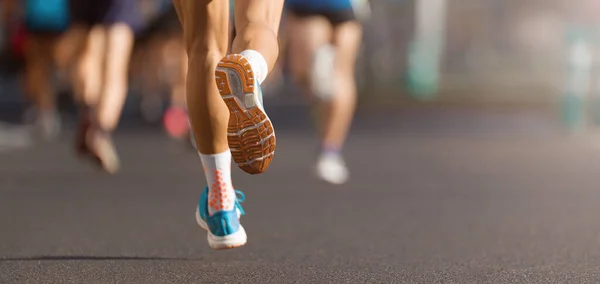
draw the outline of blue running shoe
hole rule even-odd
[[[251,174],[261,174],[267,169],[273,159],[276,143],[274,128],[264,109],[262,99],[262,92],[253,70],[247,58],[239,54],[231,54],[222,59],[219,63],[215,73],[218,89],[229,110],[230,114],[228,125],[228,140],[233,159],[241,170]]]
[[[246,244],[247,240],[247,236],[245,231],[238,219],[245,213],[241,205],[245,198],[244,194],[240,191],[236,190],[236,198],[234,210],[226,211],[218,211],[211,216],[209,216],[208,209],[208,187],[206,187],[202,193],[200,199],[196,212],[196,219],[199,226],[208,231],[207,238],[210,247],[217,250],[240,247]]]

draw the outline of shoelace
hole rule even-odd
[[[238,190],[235,190],[236,198],[235,203],[235,207],[239,210],[241,215],[245,215],[245,212],[241,204],[241,203],[245,201],[245,195],[242,191]]]

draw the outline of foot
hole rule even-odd
[[[75,144],[75,148],[76,152],[79,156],[85,156],[91,153],[90,149],[88,145],[87,138],[92,128],[91,117],[91,111],[85,108],[80,111],[78,125],[77,127],[75,140],[76,140]]]
[[[240,54],[232,54],[222,59],[216,70],[216,81],[221,95],[230,111],[230,116],[228,128],[228,140],[233,159],[241,169],[250,174],[259,174],[265,172],[272,160],[274,155],[276,139],[272,124],[264,110],[262,99],[262,92],[248,60]]]
[[[343,184],[348,180],[349,176],[349,172],[343,159],[340,155],[336,155],[324,154],[319,159],[316,166],[316,174],[320,179],[329,183],[338,185]]]
[[[51,141],[56,139],[59,135],[61,131],[61,122],[58,113],[54,112],[43,112],[37,117],[36,122],[36,127],[41,138],[45,141]]]
[[[234,210],[228,211],[218,211],[211,215],[209,215],[208,208],[208,187],[206,187],[201,196],[196,212],[196,220],[200,227],[207,231],[207,237],[209,246],[216,250],[236,248],[245,245],[247,241],[247,236],[245,231],[239,221],[240,216],[245,214],[240,203],[244,201],[244,194],[240,191],[236,191],[236,200]]]
[[[79,125],[76,136],[76,152],[83,157],[89,157],[106,172],[112,174],[116,173],[120,167],[120,163],[119,158],[109,133],[98,128],[92,121],[92,116],[90,110],[84,110],[80,118]]]
[[[59,113],[55,110],[39,110],[32,108],[26,111],[25,118],[26,123],[32,125],[33,135],[37,138],[43,141],[52,141],[56,139],[59,135],[61,131],[61,124],[60,117]]]
[[[120,168],[120,161],[110,134],[110,133],[97,129],[91,133],[90,149],[91,149],[93,154],[97,161],[104,171],[110,174],[115,174]]]

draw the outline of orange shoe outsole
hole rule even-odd
[[[242,170],[250,174],[259,174],[265,172],[274,157],[276,142],[274,129],[270,120],[261,107],[262,103],[259,97],[254,74],[249,62],[246,58],[238,54],[227,56],[220,61],[215,73],[218,89],[230,112],[228,127],[228,141],[233,159]]]

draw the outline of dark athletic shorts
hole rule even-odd
[[[326,11],[324,10],[314,10],[307,7],[297,6],[293,5],[289,5],[285,8],[289,13],[297,17],[302,18],[310,17],[315,16],[321,16],[326,18],[334,27],[340,24],[350,21],[354,21],[357,19],[353,9],[333,10]]]
[[[175,8],[171,6],[164,10],[148,23],[143,26],[138,35],[138,41],[144,41],[156,35],[163,36],[169,36],[175,34],[182,34],[182,28],[177,15]]]
[[[83,24],[89,26],[100,24],[109,25],[119,23],[123,23],[129,25],[133,30],[137,31],[140,27],[142,23],[142,19],[139,13],[138,5],[136,0],[70,0],[70,10],[71,22],[77,24]]]

